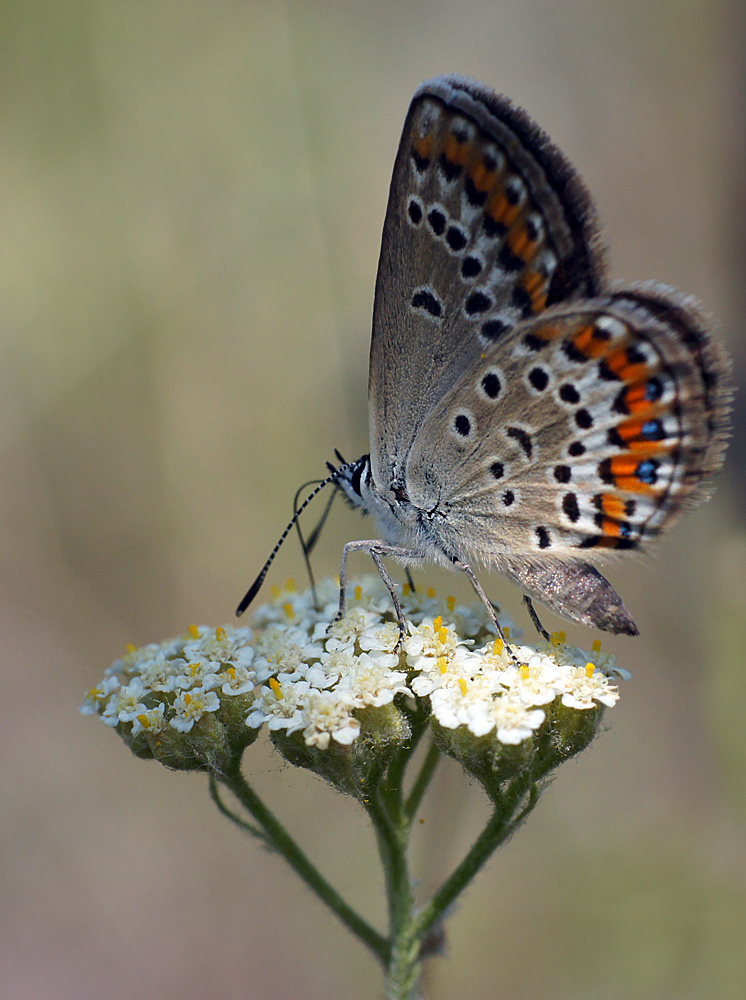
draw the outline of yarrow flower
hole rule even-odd
[[[604,708],[613,706],[620,696],[611,679],[628,676],[596,642],[591,655],[567,644],[564,633],[555,633],[549,643],[504,647],[484,609],[441,599],[432,590],[414,593],[405,585],[401,598],[408,631],[402,643],[389,595],[378,577],[367,577],[349,586],[347,614],[336,622],[338,590],[330,580],[318,587],[318,607],[311,591],[298,592],[291,583],[273,590],[272,601],[256,610],[254,628],[192,626],[183,636],[129,651],[109,669],[101,683],[89,691],[82,709],[116,728],[137,755],[157,758],[171,767],[220,768],[241,754],[265,725],[276,746],[291,762],[312,768],[345,789],[361,795],[371,770],[411,738],[413,716],[428,718],[439,747],[485,778],[474,758],[487,753],[492,771],[498,750],[523,746],[524,756],[550,733],[563,754],[595,733]],[[501,615],[507,635],[516,636],[515,626]],[[593,725],[578,724],[582,712]]]
[[[102,682],[88,692],[81,710],[87,714],[98,713],[105,723],[116,729],[137,756],[157,759],[172,768],[220,770],[242,753],[252,740],[252,732],[245,727],[245,718],[255,698],[256,675],[252,667],[255,651],[252,644],[253,632],[250,628],[191,626],[184,635],[137,649],[131,648],[108,669]]]
[[[346,614],[337,621],[339,593],[332,581],[323,582],[315,592],[298,592],[292,584],[273,589],[271,601],[255,610],[253,628],[191,626],[183,635],[138,649],[131,647],[87,694],[81,710],[115,729],[136,756],[156,759],[172,769],[208,771],[212,798],[223,814],[285,858],[338,916],[388,965],[397,952],[391,943],[398,933],[411,953],[413,941],[394,925],[388,939],[365,922],[326,881],[245,779],[241,757],[263,730],[285,761],[312,771],[340,791],[356,798],[373,823],[385,871],[390,913],[396,912],[402,897],[410,910],[410,929],[416,925],[417,961],[436,947],[443,916],[491,853],[516,830],[535,806],[552,770],[588,745],[597,734],[604,711],[619,700],[615,681],[628,676],[596,641],[590,654],[568,644],[563,632],[533,646],[521,643],[513,624],[500,614],[507,647],[484,608],[441,599],[433,590],[414,593],[405,585],[400,598],[406,626],[402,633],[388,592],[378,577],[366,577],[348,587]],[[407,858],[409,835],[440,756],[449,755],[480,783],[493,806],[483,831],[428,905],[414,907]]]

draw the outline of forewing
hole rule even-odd
[[[692,301],[665,287],[645,284],[585,302],[556,308],[514,329],[473,362],[422,425],[410,453],[406,471],[407,495],[417,507],[434,512],[430,524],[442,526],[444,547],[465,545],[471,558],[494,565],[504,556],[590,556],[604,551],[641,548],[701,493],[706,481],[721,465],[726,440],[730,391],[727,386],[728,363],[724,351],[709,336],[706,325]]]
[[[605,271],[594,208],[575,170],[523,110],[473,80],[445,75],[421,85],[409,109],[395,163],[384,227],[375,298],[369,384],[371,459],[375,482],[384,490],[401,482],[405,461],[421,423],[485,349],[491,350],[504,332],[557,302],[595,295],[602,290]]]

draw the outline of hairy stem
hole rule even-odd
[[[243,777],[238,762],[228,770],[216,776],[217,780],[226,786],[260,826],[267,843],[286,860],[301,878],[339,918],[359,940],[363,942],[383,965],[387,965],[390,958],[389,942],[373,928],[355,911],[346,902],[318,871],[275,816],[264,804]],[[231,818],[231,814],[224,810]]]
[[[507,840],[536,804],[539,797],[538,785],[533,781],[525,779],[514,783],[509,789],[495,804],[493,812],[484,829],[460,864],[444,882],[420,912],[417,921],[418,933],[421,939],[442,916],[498,847]],[[524,799],[526,804],[516,813],[516,809]]]

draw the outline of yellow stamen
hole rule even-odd
[[[275,600],[279,597],[280,593],[280,588],[276,585],[271,585],[271,595]]]
[[[225,672],[231,680],[235,680],[236,676],[236,672],[234,667],[230,666],[225,670]]]
[[[587,662],[585,669],[586,677],[591,678],[595,670],[595,665],[591,662]]]
[[[443,674],[447,671],[447,658],[444,656],[439,656],[436,661],[440,673]]]
[[[432,588],[428,588],[426,594],[428,598],[432,599],[436,597],[436,591]]]
[[[510,628],[508,627],[503,627],[503,633],[505,637],[506,641],[510,639]]]
[[[463,696],[466,696],[468,688],[465,679],[459,677],[459,687]]]
[[[362,598],[363,591],[361,586],[359,585],[355,587],[354,594],[354,599],[359,602]]]
[[[498,656],[502,653],[504,648],[504,643],[499,637],[494,640],[493,645],[493,655]]]
[[[268,683],[271,689],[276,696],[277,700],[281,700],[282,696],[282,689],[280,683],[274,678],[270,678]]]
[[[127,654],[130,654],[135,652],[136,650],[136,646],[130,643],[129,642],[126,646],[126,650]]]
[[[433,630],[436,635],[442,627],[442,616],[437,616],[433,622]]]
[[[295,582],[293,578],[288,578],[285,583],[285,590],[289,592],[294,592],[296,587]]]
[[[184,697],[184,702],[187,707],[192,703],[193,699],[191,695],[187,692],[185,692]]]
[[[283,609],[287,617],[290,618],[294,617],[294,610],[292,602],[287,602],[283,604]]]
[[[522,680],[528,680],[530,676],[529,668],[527,664],[521,664],[519,670]]]
[[[601,640],[597,639],[592,642],[592,649],[595,654],[600,654],[602,646]]]
[[[566,642],[566,631],[558,631],[551,633],[550,637],[550,641],[552,645],[556,647]]]
[[[144,714],[140,714],[136,717],[142,727],[145,729],[149,728],[150,724],[148,717]]]
[[[215,634],[217,640],[222,642],[227,639],[227,634],[225,628],[221,627],[217,627]]]
[[[438,632],[438,638],[441,643],[445,644],[448,638],[448,629],[445,627],[441,627]]]
[[[446,601],[447,607],[450,612],[453,612],[456,604],[456,600],[454,596],[447,596]]]
[[[200,661],[196,661],[188,664],[187,668],[194,677],[199,669],[201,665]]]

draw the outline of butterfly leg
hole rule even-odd
[[[399,639],[393,651],[398,653],[406,636],[406,622],[400,602],[393,582],[390,577],[380,556],[375,548],[371,548],[370,553],[371,557],[376,565],[380,575],[392,598],[399,628]]]
[[[460,570],[465,573],[469,579],[475,592],[482,602],[490,617],[496,629],[498,635],[516,666],[520,666],[520,662],[515,654],[506,637],[500,624],[493,606],[471,567],[467,564],[453,557],[452,563],[455,568]]]
[[[339,621],[344,616],[346,609],[347,562],[349,552],[357,550],[367,551],[373,560],[383,581],[391,596],[399,628],[399,639],[394,651],[399,651],[406,635],[406,620],[393,582],[382,560],[381,555],[388,555],[400,558],[410,558],[416,555],[408,549],[385,544],[375,540],[355,540],[344,545],[340,565],[340,592],[339,609],[331,625]]]
[[[524,594],[523,599],[532,622],[539,635],[547,642],[552,641],[549,633],[543,626],[534,607],[530,597]]]

